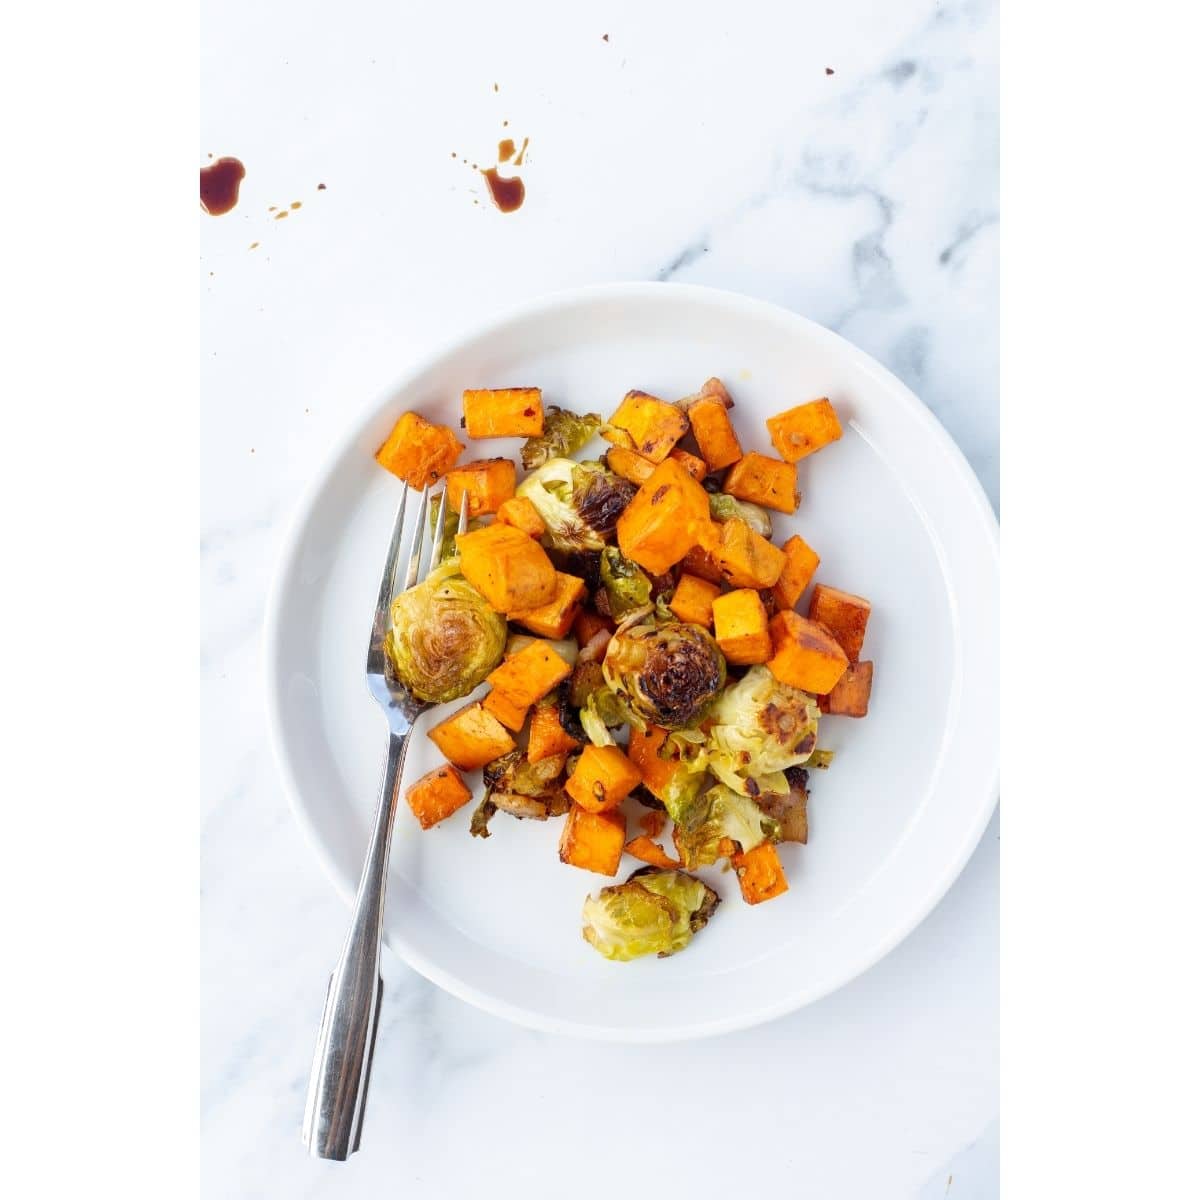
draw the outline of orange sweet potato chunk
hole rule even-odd
[[[873,663],[869,659],[850,663],[845,673],[828,695],[818,697],[818,703],[822,712],[832,715],[841,715],[859,718],[867,716],[873,679]]]
[[[720,595],[721,589],[719,585],[684,572],[680,577],[669,605],[672,612],[681,621],[698,625],[711,629],[713,620],[713,602]]]
[[[791,611],[776,613],[769,623],[772,642],[772,656],[766,665],[780,681],[818,696],[830,693],[849,666],[846,654],[828,629]]]
[[[604,456],[609,470],[640,487],[653,473],[656,464],[634,451],[621,446],[613,446]]]
[[[698,481],[702,481],[709,472],[704,460],[677,447],[670,451],[668,457],[676,460]]]
[[[427,773],[406,790],[406,798],[411,809],[423,829],[428,829],[451,815],[469,801],[472,795],[455,766],[444,765]]]
[[[828,399],[822,398],[793,408],[768,419],[766,424],[773,445],[785,462],[794,463],[842,437],[842,431],[836,412]]]
[[[819,583],[814,589],[810,602],[808,615],[811,620],[818,621],[828,628],[841,646],[851,662],[857,661],[860,655],[871,611],[871,603],[863,598]]]
[[[669,869],[680,869],[681,863],[677,860],[673,859],[654,841],[649,836],[639,835],[629,841],[625,846],[625,852],[638,860],[654,866]]]
[[[757,904],[781,895],[788,890],[788,882],[774,845],[765,841],[750,851],[734,853],[732,863],[737,874],[743,897],[748,904]]]
[[[465,426],[468,436],[475,439],[540,436],[543,432],[543,408],[540,388],[509,388],[505,389],[466,389],[463,393],[463,409]]]
[[[618,445],[634,451],[656,464],[663,461],[688,428],[688,419],[679,408],[646,393],[634,390],[628,393],[610,420],[608,429],[602,432],[602,436]]]
[[[508,729],[517,733],[523,728],[528,711],[528,706],[519,704],[506,693],[493,688],[484,698],[482,702],[483,707],[494,716]]]
[[[680,561],[679,566],[683,572],[709,582],[720,584],[724,579],[721,569],[711,551],[704,546],[696,545],[690,549]]]
[[[777,608],[782,610],[793,609],[816,572],[820,559],[816,552],[798,535],[793,535],[784,542],[782,549],[785,556],[784,568],[773,590]]]
[[[552,639],[563,639],[570,630],[581,605],[586,596],[586,586],[581,578],[556,571],[556,591],[552,600],[547,604],[534,609],[509,613],[509,620],[522,625],[533,633]]]
[[[689,405],[687,413],[696,442],[710,473],[734,464],[742,457],[743,451],[728,415],[725,403],[717,396],[705,395]]]
[[[530,727],[527,752],[528,762],[535,763],[554,755],[570,753],[579,747],[579,742],[562,728],[558,704],[552,696],[538,702],[534,709]]]
[[[625,844],[626,824],[624,815],[619,811],[591,813],[574,803],[567,815],[560,839],[559,850],[560,860],[564,863],[609,876],[616,876]]]
[[[699,542],[712,537],[708,495],[701,486],[676,460],[668,458],[660,464],[619,517],[616,528],[618,544],[624,555],[653,574],[663,574]]]
[[[785,513],[793,513],[797,506],[796,467],[792,464],[753,452],[746,455],[731,467],[724,480],[724,490],[737,498]]]
[[[418,490],[430,485],[445,475],[464,449],[452,430],[445,426],[432,424],[416,413],[408,412],[403,414],[375,456],[378,463]]]
[[[737,518],[717,524],[718,540],[710,552],[722,578],[734,588],[764,589],[773,587],[780,578],[786,563],[785,553]]]
[[[579,807],[594,813],[606,812],[616,808],[627,795],[642,781],[640,771],[617,746],[600,746],[589,744],[584,749],[573,773],[567,781],[564,789]]]
[[[758,592],[752,589],[739,589],[715,598],[712,608],[716,640],[727,661],[736,665],[747,665],[765,663],[772,656],[772,642],[765,608]]]
[[[582,607],[578,612],[573,622],[571,630],[580,648],[584,648],[599,631],[606,630],[612,633],[615,629],[615,623],[611,618],[598,613],[590,608]]]
[[[669,734],[666,729],[653,724],[648,724],[643,732],[631,726],[628,751],[630,760],[638,771],[647,789],[659,799],[663,799],[672,781],[684,768],[677,752],[665,757],[660,755]]]
[[[456,536],[462,575],[480,592],[495,611],[505,614],[516,611],[528,611],[552,602],[557,592],[557,574],[543,547],[519,530],[505,524],[496,523]]]
[[[544,696],[570,675],[572,667],[546,641],[534,641],[511,657],[506,659],[487,676],[487,680],[496,691],[502,692],[517,705],[528,707]]]
[[[446,476],[446,486],[452,510],[459,513],[465,495],[470,517],[497,512],[504,502],[514,497],[516,482],[515,464],[508,459],[494,458],[467,463],[448,472]]]
[[[514,496],[504,501],[498,508],[496,515],[497,521],[519,529],[533,539],[538,540],[546,533],[546,527],[536,508],[528,498],[523,496]]]
[[[479,768],[514,749],[516,744],[496,717],[479,703],[473,703],[459,710],[429,730],[428,735],[449,762],[461,770],[467,771]]]

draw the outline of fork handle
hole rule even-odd
[[[382,923],[392,828],[398,800],[400,782],[409,733],[391,733],[375,821],[354,906],[351,926],[338,962],[331,977],[314,1058],[304,1118],[303,1139],[313,1157],[344,1161],[359,1145],[382,992],[379,965]]]

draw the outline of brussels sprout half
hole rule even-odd
[[[707,923],[720,901],[716,892],[694,877],[679,871],[647,867],[634,872],[625,883],[603,888],[598,896],[586,898],[583,909],[583,937],[603,956],[615,961],[626,961],[649,954],[666,957],[686,947],[695,933]]]

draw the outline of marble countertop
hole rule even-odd
[[[209,1],[203,14],[201,155],[237,155],[248,167],[238,207],[220,219],[200,215],[202,311],[203,873],[203,1122],[207,1196],[222,1197],[476,1196],[484,1184],[500,1195],[608,1197],[632,1180],[704,1198],[750,1182],[821,1200],[997,1196],[998,815],[959,881],[923,925],[875,968],[836,994],[781,1021],[717,1039],[659,1047],[622,1047],[563,1039],[511,1026],[441,993],[390,955],[363,1151],[346,1165],[307,1159],[297,1133],[325,983],[347,916],[291,818],[266,738],[260,641],[264,600],[283,529],[302,489],[347,424],[432,346],[505,306],[557,288],[608,280],[677,278],[771,299],[837,330],[887,365],[919,394],[957,439],[994,502],[998,501],[996,10],[991,0],[844,0],[844,4],[478,5],[467,7]],[[501,215],[472,165],[492,166],[504,136],[528,140],[523,208]],[[641,1137],[615,1133],[628,1110],[639,1115]],[[699,1100],[686,1116],[671,1099],[690,1092]]]

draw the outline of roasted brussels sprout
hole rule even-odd
[[[634,563],[623,556],[617,547],[607,547],[601,552],[600,567],[600,582],[607,600],[608,615],[619,621],[638,609],[646,607],[651,601],[652,583],[650,577]]]
[[[816,746],[819,709],[810,694],[778,681],[765,665],[756,665],[721,695],[712,710],[713,725],[707,736],[708,767],[720,781],[739,793],[754,796],[761,792],[788,793],[789,785],[783,774],[788,767],[806,764]]]
[[[615,740],[609,730],[626,724],[628,720],[624,707],[610,688],[603,686],[593,690],[580,710],[580,723],[589,741],[598,746],[615,745]]]
[[[553,458],[529,475],[517,489],[517,494],[530,499],[546,526],[548,539],[555,549],[565,552],[602,549],[614,533],[617,520],[637,490],[634,485],[608,471],[598,462],[576,463],[564,458]]]
[[[551,755],[534,763],[529,762],[524,751],[514,750],[484,767],[485,798],[492,806],[519,818],[545,819],[550,816],[563,814],[570,805],[562,789],[562,775],[566,760],[566,754]]]
[[[423,582],[401,594],[393,602],[391,612],[392,625],[386,641],[386,650],[398,677],[418,699],[439,703],[465,696],[479,684],[502,658],[507,632],[506,620],[490,608],[482,596],[461,575],[454,560],[435,569]]]
[[[720,522],[736,519],[742,520],[756,533],[769,540],[772,536],[773,527],[769,512],[760,506],[749,502],[740,500],[723,492],[709,493],[710,516],[714,520]]]
[[[704,717],[725,684],[726,662],[714,639],[701,627],[673,621],[650,621],[620,627],[609,642],[603,665],[605,680],[628,710],[631,721],[655,723],[671,731],[697,724]]]
[[[683,822],[676,821],[675,844],[683,865],[687,867],[710,865],[722,856],[722,840],[729,839],[743,851],[751,850],[765,841],[778,841],[780,834],[779,822],[765,813],[752,799],[718,783],[702,796]]]
[[[522,466],[528,471],[542,467],[551,459],[568,457],[582,448],[598,431],[602,422],[599,414],[589,413],[581,416],[561,407],[550,405],[544,411],[543,434],[528,438],[521,451]]]
[[[652,953],[666,957],[686,947],[695,933],[705,925],[720,902],[717,894],[699,880],[683,872],[649,867],[637,871],[623,884],[602,888],[598,896],[586,898],[583,909],[583,936],[602,956],[615,961],[626,961]]]

